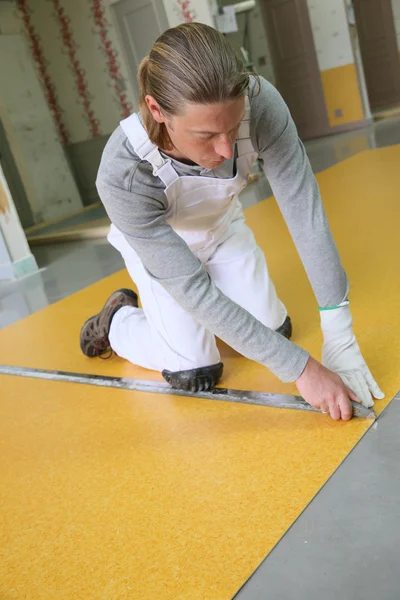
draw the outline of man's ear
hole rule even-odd
[[[160,107],[156,100],[150,95],[146,95],[145,100],[148,108],[156,122],[160,123],[164,123],[166,121],[165,120]]]

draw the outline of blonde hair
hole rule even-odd
[[[151,95],[158,103],[163,113],[168,117],[182,114],[185,103],[208,104],[232,101],[245,95],[249,87],[250,74],[244,70],[243,63],[220,32],[204,24],[191,22],[167,30],[157,39],[150,52],[141,62],[138,72],[138,81],[140,90],[139,105],[144,125],[151,141],[161,149],[170,150],[172,146],[165,124],[156,122],[147,106],[145,99],[146,95]]]

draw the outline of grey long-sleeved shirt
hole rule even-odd
[[[163,182],[152,174],[152,166],[137,156],[122,130],[119,126],[110,138],[104,150],[96,182],[98,191],[110,219],[121,232],[138,255],[149,275],[163,286],[170,295],[198,322],[242,354],[266,366],[284,382],[295,381],[303,371],[309,356],[306,351],[263,325],[248,312],[225,296],[216,286],[196,256],[165,220],[167,204]],[[303,263],[318,303],[322,307],[337,305],[347,297],[348,282],[327,222],[316,180],[288,109],[277,90],[268,82],[261,78],[261,93],[253,96],[250,90],[250,132],[252,143],[262,162],[263,168]],[[172,164],[179,175],[197,175],[226,178],[233,176],[233,160],[227,160],[216,170],[208,170],[198,166],[189,166],[172,158]]]

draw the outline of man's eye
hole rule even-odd
[[[213,136],[213,134],[199,134],[200,139],[205,140],[211,139]]]

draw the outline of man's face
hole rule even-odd
[[[245,98],[243,97],[228,103],[221,103],[204,105],[200,104],[186,104],[184,112],[180,115],[169,118],[163,116],[158,105],[151,96],[147,96],[146,100],[153,117],[159,122],[164,122],[174,148],[169,154],[178,159],[189,161],[209,169],[216,168],[225,160],[233,156],[234,143],[237,137],[240,123],[244,115],[245,107]]]

